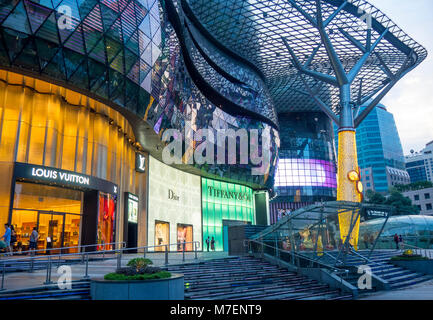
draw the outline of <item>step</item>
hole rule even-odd
[[[418,284],[424,282],[429,281],[433,279],[433,277],[429,276],[422,276],[409,280],[390,284],[391,289],[396,289],[410,286]]]

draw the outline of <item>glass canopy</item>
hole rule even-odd
[[[248,63],[266,82],[278,112],[319,110],[317,106],[306,91],[303,81],[295,67],[295,62],[284,41],[290,46],[300,65],[324,76],[335,76],[327,50],[322,43],[317,21],[322,20],[331,43],[343,65],[345,73],[349,73],[376,41],[379,42],[350,86],[353,94],[361,102],[376,94],[392,81],[394,77],[414,68],[426,58],[427,54],[426,50],[406,34],[376,7],[363,0],[346,1],[342,0],[222,0],[179,0],[181,7],[189,17],[194,16],[194,24],[211,40],[232,54],[233,58]],[[339,113],[339,90],[336,86],[306,74],[305,79],[316,95],[336,113]]]

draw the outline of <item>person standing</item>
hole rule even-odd
[[[211,250],[214,251],[215,251],[215,241],[214,237],[212,237],[211,242]]]
[[[5,232],[2,238],[3,238],[4,241],[6,245],[6,255],[12,255],[10,244],[11,244],[11,230],[9,226],[10,225],[6,223],[4,226],[5,226]]]
[[[394,241],[396,245],[396,250],[399,250],[399,237],[396,233],[394,236]]]
[[[29,250],[31,251],[34,250],[36,251],[37,249],[37,241],[39,237],[39,235],[36,227],[34,227],[32,232],[30,236]]]
[[[11,229],[11,243],[12,255],[13,253],[15,244],[17,241],[17,235],[14,227],[11,223],[10,227]]]
[[[209,251],[210,240],[209,235],[206,240],[207,250],[208,253]]]

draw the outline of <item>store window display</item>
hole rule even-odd
[[[24,251],[28,249],[30,234],[35,226],[38,230],[40,236],[37,245],[39,250],[47,248],[47,237],[51,240],[53,248],[68,247],[77,247],[80,243],[80,228],[82,213],[82,191],[58,187],[22,182],[17,182],[15,186],[15,190],[12,217],[12,224],[14,225],[17,235],[16,250]],[[76,249],[69,249],[68,252],[76,252]]]
[[[99,197],[99,206],[97,238],[98,250],[109,250],[113,249],[112,243],[114,242],[115,226],[116,202],[116,197],[110,194],[106,193],[100,192]]]
[[[180,251],[184,251],[182,250],[189,251],[193,251],[193,243],[192,245],[193,237],[193,226],[190,225],[178,224],[177,229],[177,250]],[[185,247],[183,250],[183,244],[185,241]]]

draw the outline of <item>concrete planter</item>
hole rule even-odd
[[[92,300],[184,300],[184,278],[183,274],[172,274],[172,278],[149,280],[112,281],[101,279],[92,279],[91,284],[91,296]]]
[[[423,260],[415,261],[417,260],[411,261],[392,261],[391,259],[391,263],[396,266],[405,268],[412,271],[428,275],[433,275],[433,260]]]

